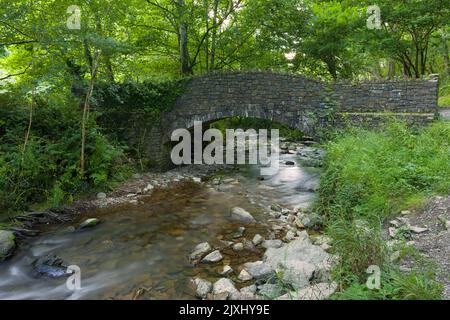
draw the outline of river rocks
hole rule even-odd
[[[401,227],[401,223],[397,220],[391,220],[389,223],[390,225],[396,228],[400,228]]]
[[[212,294],[214,295],[223,294],[227,294],[227,296],[238,293],[239,292],[235,287],[233,281],[227,278],[222,278],[218,280],[213,284]]]
[[[270,207],[270,209],[276,212],[280,212],[281,214],[282,208],[280,205],[274,203],[274,205],[273,203]]]
[[[411,238],[412,234],[412,233],[417,234],[421,234],[428,231],[429,229],[425,227],[413,226],[410,224],[410,220],[408,218],[404,217],[398,217],[395,219],[390,221],[389,223],[390,227],[388,229],[388,233],[391,238],[402,238],[407,239]]]
[[[222,248],[222,249],[231,247],[234,243],[235,242],[225,240],[221,240],[219,241],[220,243],[220,248]]]
[[[290,241],[294,240],[296,236],[296,233],[290,230],[290,231],[287,232],[285,236],[285,240],[289,242]]]
[[[265,263],[262,261],[258,261],[254,262],[249,262],[244,264],[243,266],[246,271],[254,278],[258,280],[263,279],[261,280],[265,280],[269,278],[275,274],[274,270],[270,265]]]
[[[230,274],[233,273],[233,270],[231,266],[227,265],[226,266],[225,265],[220,273],[220,275],[225,276]]]
[[[247,223],[255,223],[256,221],[254,217],[248,212],[242,208],[238,207],[235,207],[231,209],[231,218],[235,220],[241,221]]]
[[[327,244],[329,245],[332,241],[332,239],[328,236],[324,235],[320,235],[314,239],[314,244],[319,245]]]
[[[243,268],[238,276],[238,279],[243,282],[251,280],[253,278],[252,275],[247,272],[248,271],[244,269]]]
[[[100,220],[96,218],[89,218],[84,221],[79,225],[79,229],[84,229],[93,227],[99,224],[100,222]]]
[[[293,161],[285,161],[285,165],[292,166],[296,165],[295,164],[295,162]]]
[[[322,220],[321,216],[315,213],[305,214],[307,213],[299,213],[296,220],[292,223],[296,224],[296,226],[300,228],[315,229],[320,229],[320,228],[322,224]]]
[[[334,282],[330,283],[319,283],[300,290],[299,291],[291,292],[282,296],[278,297],[278,300],[323,300],[328,298],[335,292],[337,288],[337,284]]]
[[[244,234],[246,230],[246,228],[241,226],[242,227],[239,227],[237,231],[230,234],[229,237],[232,239],[237,239],[243,237]]]
[[[208,242],[204,242],[197,245],[189,256],[189,260],[192,262],[193,261],[199,260],[201,258],[210,251],[213,250]]]
[[[132,178],[135,179],[141,179],[142,177],[142,175],[138,173],[136,173],[132,175]]]
[[[97,194],[97,199],[106,199],[107,195],[105,193],[101,192]]]
[[[143,193],[147,193],[154,189],[154,186],[151,184],[147,184],[147,186],[143,189]]]
[[[271,266],[274,270],[283,274],[283,281],[290,284],[294,289],[298,290],[308,286],[310,281],[315,273],[323,273],[323,271],[328,271],[331,267],[329,264],[330,256],[322,249],[318,246],[312,245],[310,240],[298,239],[280,248],[269,248],[264,255],[264,262]]]
[[[231,295],[231,299],[236,300],[258,300],[259,298],[256,294],[257,287],[255,286],[257,285],[249,285],[251,286],[244,287],[240,289],[239,294],[235,294],[237,293]]]
[[[243,239],[243,246],[245,250],[254,251],[256,250],[256,248],[252,241],[245,239]]]
[[[229,298],[230,294],[227,292],[222,292],[224,293],[213,294],[209,294],[208,293],[207,300],[216,300],[221,301],[226,300]]]
[[[244,247],[243,243],[235,243],[232,247],[233,250],[237,252],[241,251],[245,248]]]
[[[202,299],[205,299],[209,292],[210,293],[212,289],[212,283],[206,280],[199,278],[195,278],[193,281],[193,282],[196,287],[196,296]]]
[[[199,177],[192,177],[192,180],[196,183],[201,183],[202,181],[203,180]]]
[[[273,240],[264,240],[262,244],[263,247],[267,249],[272,248],[279,248],[283,246],[283,242],[280,240],[277,239]]]
[[[311,147],[304,147],[300,149],[299,149],[297,153],[301,158],[308,159],[315,159],[320,160],[324,158],[326,154],[326,151],[322,149]]]
[[[0,230],[0,262],[3,261],[9,257],[12,253],[15,247],[15,237],[13,232],[4,230]]]
[[[223,257],[219,250],[215,250],[204,257],[201,261],[203,263],[216,263],[222,260],[223,258]]]
[[[286,293],[286,290],[279,284],[266,283],[258,287],[258,294],[264,298],[267,299],[275,299],[281,296]]]
[[[257,246],[263,242],[264,240],[264,239],[261,235],[257,234],[253,237],[252,241],[255,246]]]
[[[60,258],[55,255],[49,255],[36,259],[32,264],[33,270],[36,276],[41,276],[51,278],[56,278],[67,277],[72,274],[67,272],[67,266],[65,262]]]
[[[251,286],[247,286],[240,289],[240,293],[243,294],[255,294],[257,289],[256,285],[249,285]]]
[[[307,231],[303,230],[304,231],[297,231],[297,239],[300,241],[309,241],[309,235]]]
[[[413,233],[420,234],[425,232],[428,231],[428,228],[426,228],[415,226],[410,226],[409,228]]]

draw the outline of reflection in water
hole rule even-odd
[[[231,265],[236,271],[242,263],[260,259],[262,252],[258,250],[239,255],[228,249],[221,249],[225,259],[218,264],[191,266],[186,258],[194,246],[201,242],[207,241],[213,246],[221,247],[221,239],[226,239],[241,226],[229,219],[230,207],[239,206],[251,212],[258,221],[263,223],[247,227],[244,237],[251,239],[257,233],[267,236],[267,227],[264,222],[270,218],[265,212],[270,204],[276,202],[288,207],[307,207],[314,195],[312,191],[320,178],[317,170],[284,165],[287,159],[295,162],[295,155],[283,155],[279,173],[262,181],[258,180],[259,168],[253,165],[230,175],[241,183],[220,188],[204,187],[194,184],[187,184],[170,190],[156,191],[141,205],[130,205],[106,211],[92,212],[80,218],[97,217],[103,222],[94,228],[82,231],[71,231],[80,221],[61,227],[52,227],[30,243],[24,245],[14,257],[0,266],[0,299],[132,299],[138,289],[142,289],[143,298],[158,299],[182,299],[195,298],[187,280],[195,275],[212,280],[220,278],[218,273],[224,265]],[[69,264],[81,267],[81,290],[73,292],[66,289],[65,279],[36,278],[32,276],[31,264],[36,258],[50,253],[56,254]]]

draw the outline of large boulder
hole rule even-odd
[[[0,262],[8,258],[12,253],[15,247],[15,237],[13,232],[4,230],[0,230]]]
[[[328,271],[331,269],[330,260],[330,255],[318,246],[312,245],[309,239],[299,239],[291,242],[280,248],[269,248],[264,255],[264,262],[273,268],[276,272],[281,274],[284,282],[290,284],[295,290],[299,290],[309,286],[310,281],[313,280],[314,275],[321,275],[323,278],[324,271]]]
[[[262,246],[267,249],[272,248],[281,248],[283,246],[283,242],[282,241],[278,239],[273,239],[275,240],[265,240],[262,242]]]
[[[269,264],[265,263],[262,261],[258,261],[254,262],[249,262],[244,264],[243,266],[245,270],[247,270],[250,275],[257,280],[261,279],[266,280],[275,275],[275,271],[274,270]]]
[[[227,278],[221,278],[214,283],[212,291],[213,295],[226,294],[228,294],[228,296],[239,293],[239,292],[235,287],[233,281]]]
[[[257,288],[259,289],[258,294],[264,298],[265,299],[275,299],[281,296],[286,293],[285,287],[284,289],[282,285],[283,284],[278,283],[274,284],[268,283],[266,283]]]
[[[305,288],[298,291],[294,291],[278,297],[278,300],[323,300],[328,298],[337,290],[337,285],[334,281],[330,283],[318,283]]]
[[[249,212],[242,208],[238,207],[233,207],[231,210],[231,218],[235,220],[241,221],[247,223],[254,223],[257,221],[256,220]]]

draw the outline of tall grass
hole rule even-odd
[[[339,137],[329,144],[327,148],[328,152],[324,167],[324,171],[319,191],[318,209],[326,217],[331,219],[343,217],[349,220],[362,217],[378,221],[398,212],[403,209],[421,201],[425,197],[433,193],[447,194],[450,190],[450,123],[438,122],[428,127],[415,132],[402,123],[396,122],[389,125],[380,131],[371,131],[356,129]]]
[[[344,290],[337,298],[358,298],[427,299],[440,297],[440,286],[435,282],[432,267],[406,274],[401,273],[389,258],[391,252],[382,236],[383,224],[386,219],[404,209],[419,205],[428,197],[434,194],[448,194],[450,190],[450,123],[438,122],[428,127],[415,130],[409,128],[402,122],[392,122],[381,130],[373,131],[354,129],[340,135],[327,145],[327,151],[316,209],[324,218],[327,232],[333,239],[335,253],[341,258],[334,275]],[[367,277],[366,270],[370,265],[379,265],[384,274],[384,287],[378,292],[369,291],[363,284]]]

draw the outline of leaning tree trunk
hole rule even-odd
[[[88,91],[87,91],[84,103],[83,110],[81,125],[81,140],[80,163],[80,173],[81,177],[84,177],[85,171],[85,151],[88,121],[89,120],[90,104],[90,100],[91,100],[94,88],[94,85],[97,73],[100,56],[100,53],[94,55],[92,68],[91,71],[91,78],[89,84]]]

